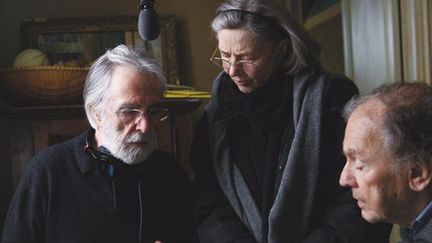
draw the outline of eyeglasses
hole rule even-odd
[[[145,112],[140,109],[134,108],[123,108],[119,109],[116,113],[119,119],[124,122],[127,123],[132,123],[130,122],[137,123],[144,116],[152,123],[156,123],[161,122],[167,119],[169,114],[169,113],[168,109],[159,107],[149,107]]]
[[[219,56],[215,56],[218,54],[218,48],[216,48],[212,55],[210,59],[211,62],[219,67],[223,68],[225,70],[229,70],[231,66],[241,67],[244,70],[246,70],[257,67],[256,66],[256,60],[239,60],[232,62]]]

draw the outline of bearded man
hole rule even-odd
[[[86,114],[92,128],[71,140],[50,147],[35,156],[28,164],[11,202],[3,231],[2,242],[75,242],[79,243],[110,242],[194,242],[194,237],[189,200],[189,183],[186,174],[178,162],[167,154],[157,150],[157,140],[155,127],[169,114],[162,101],[166,80],[161,69],[154,60],[146,56],[143,52],[120,45],[101,56],[92,66],[86,80],[83,95]]]

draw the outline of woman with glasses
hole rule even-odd
[[[346,102],[359,92],[353,82],[343,76],[331,74],[325,71],[319,62],[319,46],[294,20],[278,1],[260,0],[228,0],[221,4],[212,23],[212,29],[219,44],[210,60],[222,68],[212,86],[212,99],[197,125],[191,156],[195,174],[194,182],[195,198],[195,218],[200,239],[202,243],[245,242],[291,243],[302,242],[318,243],[323,242],[387,242],[390,225],[370,225],[361,219],[360,212],[349,191],[338,186],[339,174],[344,164],[341,146],[345,124],[341,115],[341,110]]]

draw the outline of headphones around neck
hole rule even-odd
[[[119,159],[115,158],[111,153],[106,147],[102,146],[96,148],[93,142],[94,136],[94,130],[90,130],[87,135],[84,150],[92,159],[96,160],[98,165],[101,169],[104,174],[111,178],[115,177],[116,173],[118,173],[118,168],[117,168],[119,163],[122,163]]]
[[[120,172],[122,167],[120,166],[123,162],[119,159],[115,158],[107,148],[103,146],[96,148],[93,142],[95,131],[92,129],[90,129],[86,137],[86,142],[84,147],[84,151],[93,159],[97,161],[98,167],[101,168],[102,172],[111,179],[115,179],[115,178]],[[142,242],[141,238],[142,238],[143,207],[142,202],[141,186],[141,182],[142,181],[138,180],[138,188],[139,200],[140,216],[139,233],[139,242]],[[114,183],[114,181],[111,182]]]

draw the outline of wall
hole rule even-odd
[[[321,47],[321,54],[320,59],[323,66],[328,70],[335,73],[344,74],[343,46],[342,26],[342,22],[341,15],[339,14],[335,16],[330,18],[325,21],[314,27],[309,30],[312,36],[320,43]]]
[[[156,0],[155,8],[159,14],[175,14],[178,18],[178,32],[179,76],[182,82],[186,84],[195,86],[199,89],[206,90],[210,88],[212,79],[217,74],[217,69],[212,67],[208,60],[216,43],[214,42],[209,25],[219,0],[208,0],[204,1],[192,0],[174,1],[176,0]],[[125,0],[119,1],[109,0],[105,1],[97,0],[90,1],[82,0],[40,0],[36,1],[26,0],[16,0],[12,1],[0,0],[0,31],[1,35],[0,56],[0,68],[10,67],[13,62],[15,56],[21,51],[20,44],[20,19],[32,17],[77,17],[128,15],[137,15],[139,0]]]

